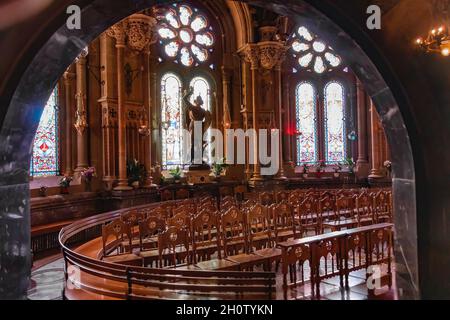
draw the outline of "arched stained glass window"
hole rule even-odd
[[[171,169],[183,165],[183,152],[182,148],[183,142],[182,127],[182,123],[181,119],[183,119],[181,89],[182,91],[182,83],[178,76],[172,73],[166,73],[161,80],[161,104],[162,108],[161,112],[162,134],[162,160],[164,168]]]
[[[312,163],[316,162],[318,157],[317,138],[317,121],[315,97],[315,90],[312,84],[308,83],[301,83],[297,86],[296,93],[296,129],[299,134],[297,137],[297,165]]]
[[[206,110],[211,111],[211,93],[210,86],[208,82],[205,78],[201,77],[196,77],[191,80],[190,85],[194,90],[193,94],[190,99],[192,104],[199,95],[202,99],[204,104],[202,107]],[[210,143],[211,141],[211,131],[209,128],[208,133],[207,141],[209,142],[204,151],[203,160],[207,163],[211,164],[212,155],[212,151]]]
[[[59,147],[58,124],[58,90],[55,88],[45,106],[34,140],[32,152],[33,151],[30,169],[30,175],[34,177],[47,176],[55,176],[59,174]]]
[[[325,116],[325,150],[326,162],[330,164],[342,162],[346,157],[345,119],[344,88],[339,82],[330,82],[325,88],[325,106],[324,110]]]

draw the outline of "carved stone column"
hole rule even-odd
[[[255,160],[253,175],[250,181],[253,182],[259,182],[264,180],[261,176],[259,158],[258,135],[259,124],[258,121],[258,88],[257,83],[258,79],[259,59],[259,46],[252,44],[248,44],[243,50],[245,60],[250,63],[252,88],[251,90],[252,98],[252,115],[253,129],[255,130],[253,150],[248,151],[254,153],[253,159]]]
[[[65,159],[65,167],[64,174],[70,177],[73,173],[72,154],[72,128],[73,110],[74,112],[73,103],[73,94],[72,89],[73,81],[76,75],[73,71],[73,67],[71,65],[66,71],[63,76],[64,80],[65,96]]]
[[[278,63],[275,68],[276,86],[276,100],[278,115],[279,140],[279,171],[277,177],[277,179],[283,180],[287,179],[284,173],[284,169],[283,167],[284,163],[283,152],[283,132],[284,134],[283,122],[284,112],[286,112],[286,109],[283,110],[282,97],[282,70],[281,66],[284,60],[284,54]]]
[[[79,175],[84,168],[88,167],[89,163],[88,156],[88,141],[87,130],[88,126],[87,117],[86,74],[86,64],[88,52],[87,47],[76,60],[76,107],[75,122],[74,126],[77,132],[77,162],[75,172],[77,176],[77,179],[81,177]]]
[[[380,170],[381,165],[380,162],[380,152],[379,125],[378,116],[374,105],[372,101],[370,103],[371,126],[372,148],[372,167],[371,172],[369,178],[373,179],[377,179],[382,178],[382,173]]]
[[[357,78],[356,87],[357,104],[358,138],[358,158],[356,164],[357,175],[359,179],[368,177],[369,171],[368,151],[367,130],[367,101],[365,92],[361,82]]]
[[[223,98],[223,131],[225,135],[226,130],[231,128],[231,122],[232,122],[230,110],[231,102],[231,87],[230,89],[231,81],[231,72],[226,67],[222,66],[222,76]],[[224,151],[224,155],[226,155],[228,148],[227,144],[227,140],[225,138]]]
[[[117,110],[118,116],[118,172],[119,174],[118,179],[118,183],[115,189],[119,191],[129,190],[133,189],[128,186],[126,163],[126,131],[125,98],[125,86],[124,63],[124,52],[126,44],[126,37],[124,27],[124,22],[120,22],[112,27],[107,31],[108,35],[116,39],[117,63],[117,77],[118,99],[118,106]]]

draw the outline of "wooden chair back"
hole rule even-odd
[[[167,266],[175,266],[187,260],[189,264],[190,248],[189,244],[190,242],[187,230],[184,228],[179,228],[172,226],[166,230],[158,235],[158,241],[159,263],[160,268],[163,268],[164,264]]]
[[[117,247],[124,241],[128,241],[129,245],[124,248],[129,248],[131,253],[132,247],[132,234],[130,225],[126,223],[119,218],[113,221],[106,225],[102,225],[102,242],[103,256],[107,256],[112,253],[116,252],[117,255],[121,253],[121,248]],[[113,240],[109,241],[112,236]]]
[[[358,226],[367,225],[373,224],[375,220],[373,206],[373,197],[368,194],[367,192],[363,192],[362,194],[356,197],[356,209],[358,224]]]
[[[165,189],[160,192],[160,197],[162,202],[167,201],[174,200],[173,193],[171,190]]]
[[[279,203],[284,201],[288,202],[289,201],[290,193],[289,191],[277,191],[275,195],[275,199],[276,203]]]
[[[141,250],[144,250],[144,240],[148,238],[155,237],[166,229],[166,225],[165,220],[159,218],[155,216],[149,216],[148,218],[144,220],[139,222],[139,234],[140,246]]]
[[[390,201],[390,197],[388,193],[384,191],[379,191],[374,197],[374,208],[375,222],[378,223],[386,222],[388,223],[392,222],[392,215]]]
[[[261,205],[265,205],[267,206],[271,205],[275,203],[275,198],[273,193],[271,192],[263,192],[259,194],[259,201]]]
[[[190,198],[190,194],[189,190],[182,188],[184,189],[180,189],[175,192],[175,199],[177,200],[186,199]]]
[[[183,211],[178,213],[172,217],[168,219],[167,220],[167,226],[170,227],[176,227],[176,228],[189,230],[190,229],[191,217],[190,213],[187,211]]]
[[[142,222],[145,218],[145,213],[141,211],[135,210],[131,210],[121,214],[121,220],[126,223],[133,227],[138,225],[141,220]]]
[[[248,210],[247,217],[248,242],[249,246],[249,251],[259,250],[263,248],[273,247],[272,236],[272,229],[271,220],[269,215],[269,211],[267,206],[263,206],[259,204],[256,204]]]
[[[308,230],[313,230],[316,235],[320,233],[321,221],[320,213],[319,213],[317,201],[314,197],[307,197],[298,207],[297,212],[298,210],[298,222],[300,226],[300,231],[302,236],[306,235]]]
[[[210,210],[201,210],[192,220],[192,233],[193,253],[194,263],[202,261],[210,260],[212,255],[217,252],[218,254],[218,258],[221,259],[220,240],[220,235],[219,231],[220,229],[218,212]]]
[[[246,252],[247,248],[246,237],[246,222],[245,215],[236,206],[232,206],[234,207],[229,208],[225,213],[221,215],[221,236],[223,245],[224,257],[235,254],[240,253]]]
[[[284,201],[278,204],[271,205],[269,210],[271,211],[272,221],[272,225],[274,229],[275,233],[276,242],[279,242],[291,237],[297,238],[296,232],[296,228],[294,218],[293,208],[289,203]]]
[[[339,220],[350,219],[354,218],[355,212],[355,197],[342,195],[336,199],[336,220]]]

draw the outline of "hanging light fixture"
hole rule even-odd
[[[416,45],[420,47],[424,51],[428,53],[439,53],[443,56],[447,57],[450,56],[450,36],[449,32],[450,26],[450,22],[448,9],[450,5],[450,0],[440,0],[438,1],[433,1],[432,5],[435,12],[435,19],[444,21],[439,26],[434,28],[428,33],[427,37],[420,37],[415,40]]]

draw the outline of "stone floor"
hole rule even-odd
[[[321,298],[312,297],[311,287],[309,282],[290,289],[287,294],[287,299],[292,300],[310,300],[314,299],[325,300],[397,300],[395,289],[390,289],[386,286],[370,294],[367,288],[365,277],[365,270],[354,272],[350,275],[349,282],[350,290],[342,290],[339,285],[339,278],[336,277],[322,281],[320,286]],[[58,254],[36,262],[31,277],[31,284],[27,294],[30,300],[62,300],[63,276],[63,261],[60,254]],[[282,300],[284,297],[282,286],[282,274],[278,271],[277,278],[277,294],[276,298]],[[394,283],[393,288],[395,288],[395,276]]]

